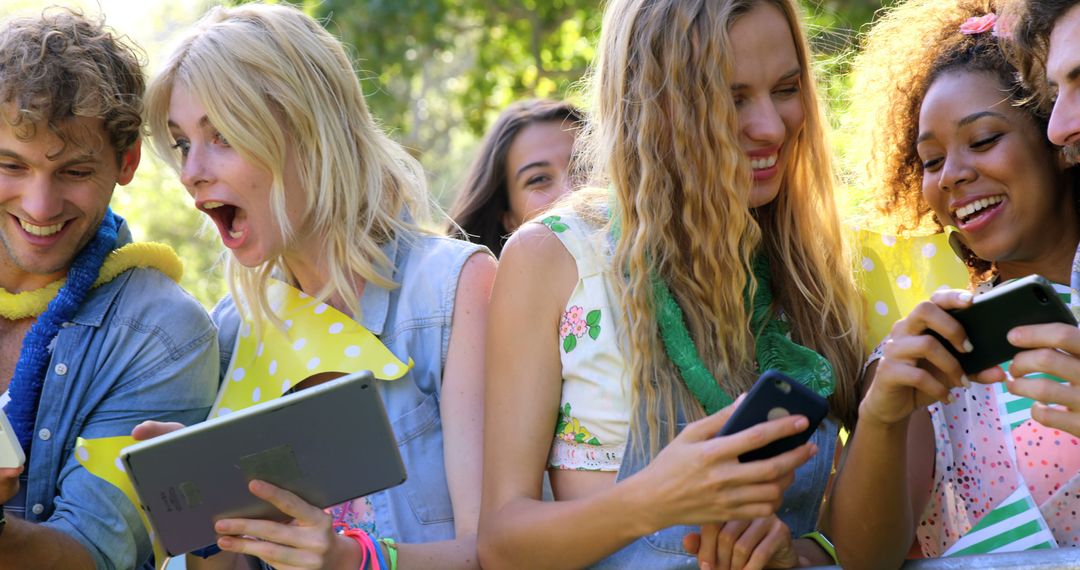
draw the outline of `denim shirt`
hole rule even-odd
[[[152,559],[152,547],[136,507],[113,485],[88,473],[78,462],[73,453],[77,437],[96,438],[130,435],[133,427],[144,420],[174,421],[189,424],[204,420],[215,397],[218,360],[215,329],[205,310],[173,281],[154,269],[133,269],[90,291],[72,321],[63,324],[55,340],[36,418],[34,443],[28,466],[28,483],[25,490],[25,519],[67,534],[85,547],[99,569],[137,568]],[[121,227],[117,246],[132,241],[126,225]]]
[[[453,511],[446,479],[440,411],[440,397],[443,369],[446,362],[457,285],[463,265],[471,255],[488,251],[481,246],[438,236],[413,235],[395,239],[381,248],[393,265],[392,279],[401,286],[389,290],[367,282],[360,301],[360,323],[375,335],[401,361],[413,358],[414,366],[405,376],[393,381],[379,381],[377,385],[395,434],[407,475],[406,483],[369,496],[374,509],[378,534],[405,543],[420,543],[454,539],[455,535]],[[240,321],[233,299],[226,297],[211,313],[220,330],[221,370],[226,371],[234,348]]]
[[[796,470],[794,481],[784,493],[782,505],[776,514],[788,526],[795,537],[815,530],[821,503],[830,476],[838,435],[838,424],[830,418],[823,421],[810,440],[819,447],[816,455]],[[638,539],[592,566],[596,569],[646,568],[665,569],[697,569],[698,565],[695,557],[687,553],[682,546],[682,538],[686,533],[699,531],[699,527],[679,525],[663,529],[652,534]],[[648,456],[631,432],[617,478],[618,482],[642,470],[648,463]],[[646,422],[641,421],[643,440],[648,440],[648,428]],[[680,414],[676,431],[681,431],[687,424]],[[666,422],[660,421],[661,434],[666,431]]]

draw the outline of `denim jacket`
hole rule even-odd
[[[815,530],[819,510],[831,470],[837,442],[838,424],[829,418],[821,424],[810,440],[820,448],[816,455],[796,470],[794,481],[784,493],[782,505],[776,514],[788,526],[795,537]],[[698,532],[699,526],[673,526],[638,539],[592,566],[596,569],[646,568],[665,569],[698,569],[696,558],[688,554],[682,547],[682,537],[689,532]],[[640,447],[631,433],[617,478],[620,481],[638,472],[648,464],[647,454]],[[679,414],[677,427],[680,432],[687,424]],[[648,438],[648,425],[641,421],[644,440]],[[665,422],[660,422],[660,433],[666,432]]]
[[[471,255],[488,251],[481,246],[437,236],[415,235],[395,239],[381,248],[395,268],[391,279],[401,286],[389,290],[368,282],[361,297],[359,322],[376,336],[402,361],[412,358],[415,366],[401,379],[377,384],[394,431],[407,474],[406,483],[370,496],[375,513],[378,535],[407,543],[419,543],[453,539],[455,535],[453,512],[446,479],[440,411],[440,397],[443,369],[446,361],[457,285],[463,265]],[[211,313],[220,330],[221,371],[227,370],[240,322],[233,299],[227,297]]]
[[[136,568],[152,559],[151,544],[136,507],[117,488],[85,471],[73,454],[77,437],[94,438],[130,435],[132,427],[145,420],[175,421],[189,424],[204,420],[215,396],[218,360],[215,330],[204,309],[175,283],[157,270],[133,269],[92,290],[72,320],[64,324],[55,339],[34,428],[35,438],[28,466],[28,481],[25,491],[25,520],[66,533],[85,547],[98,568]],[[131,242],[130,231],[122,225],[117,246]]]

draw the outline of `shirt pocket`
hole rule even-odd
[[[448,490],[443,451],[443,438],[438,397],[432,394],[425,397],[418,406],[395,419],[393,425],[401,455],[407,471],[407,478],[401,489],[407,500],[411,511],[422,524],[442,523],[453,520],[453,512]]]

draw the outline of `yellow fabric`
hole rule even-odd
[[[119,436],[93,439],[77,438],[75,453],[77,460],[88,472],[110,483],[120,490],[137,509],[143,524],[148,530],[153,547],[156,566],[160,570],[167,561],[165,552],[157,540],[143,510],[137,506],[141,504],[119,458],[122,449],[134,443],[134,439],[129,436]]]
[[[966,289],[968,285],[967,269],[950,248],[945,234],[904,238],[898,238],[859,229],[854,231],[856,258],[856,276],[863,293],[869,330],[869,350],[877,345],[888,333],[896,321],[904,317],[920,302],[928,299],[935,290],[942,288]]]
[[[253,323],[245,321],[240,327],[232,359],[210,417],[215,417],[243,409],[257,403],[278,397],[308,377],[325,372],[349,373],[360,370],[371,370],[377,379],[392,380],[402,377],[413,365],[411,358],[404,365],[376,336],[348,316],[323,303],[317,303],[308,295],[279,281],[270,281],[267,293],[272,308],[285,324],[284,330],[269,323],[261,328],[261,337],[255,338]]]
[[[157,269],[178,283],[183,273],[183,265],[174,250],[167,245],[159,243],[144,242],[129,244],[115,250],[107,256],[92,287],[95,288],[112,280],[125,271],[138,267],[144,267]],[[0,287],[0,318],[8,320],[18,320],[30,317],[35,317],[43,313],[67,279],[60,279],[39,289],[13,294]]]

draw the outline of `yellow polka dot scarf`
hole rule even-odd
[[[403,363],[372,333],[341,312],[279,281],[272,281],[267,288],[270,305],[283,324],[281,328],[268,324],[255,333],[253,323],[245,321],[241,324],[230,364],[209,417],[216,417],[279,397],[307,378],[321,373],[371,370],[376,378],[389,381],[402,377],[413,365],[413,360]],[[91,473],[113,484],[136,506],[141,505],[119,458],[121,450],[135,442],[129,435],[91,440],[78,439],[75,458]],[[141,507],[139,512],[153,542],[156,563],[159,570],[167,560],[164,550],[155,538]]]

